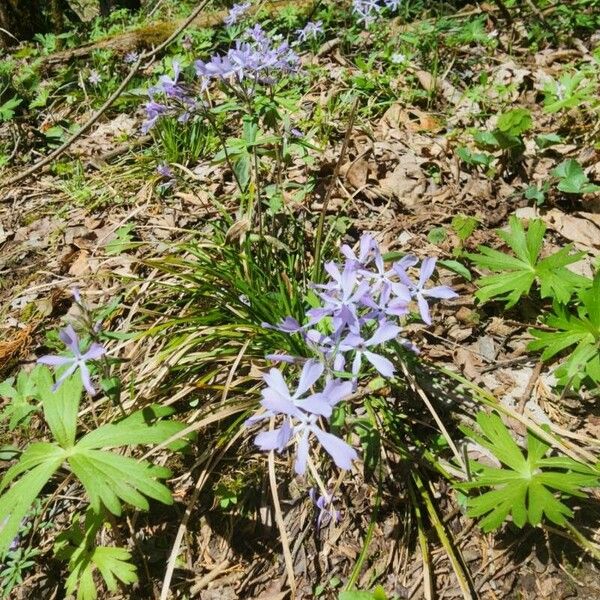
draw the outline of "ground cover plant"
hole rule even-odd
[[[402,599],[417,598],[600,598],[600,482],[598,400],[600,381],[600,148],[599,144],[600,8],[596,0],[471,3],[376,0],[277,2],[75,1],[13,4],[0,13],[0,433],[0,598]]]

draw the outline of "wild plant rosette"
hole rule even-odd
[[[265,420],[273,420],[274,426],[256,436],[255,443],[260,450],[283,452],[289,448],[295,449],[295,473],[304,475],[308,465],[312,473],[316,473],[310,454],[311,447],[323,449],[339,469],[350,469],[359,454],[348,442],[328,431],[328,423],[335,407],[359,391],[360,386],[375,374],[387,379],[395,377],[396,368],[388,356],[392,341],[418,354],[416,346],[402,335],[404,325],[414,305],[424,324],[431,324],[430,301],[458,297],[450,287],[429,285],[436,263],[436,258],[426,258],[421,261],[418,278],[413,280],[412,274],[419,262],[416,256],[408,255],[390,265],[386,263],[377,243],[371,235],[365,233],[360,240],[358,255],[346,244],[340,249],[346,260],[342,265],[332,261],[325,264],[328,280],[323,284],[311,285],[320,304],[307,311],[306,323],[301,325],[295,318],[288,317],[276,325],[262,324],[288,334],[301,336],[313,356],[309,358],[282,354],[267,355],[270,360],[290,364],[292,369],[272,368],[264,376],[265,385],[258,412],[246,422],[249,427]]]

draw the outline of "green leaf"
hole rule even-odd
[[[61,449],[51,444],[43,443],[31,445],[23,455],[20,462],[9,470],[3,479],[0,490],[5,488],[11,480],[26,469],[32,469],[0,497],[0,556],[4,555],[21,527],[22,521],[42,489],[60,466],[63,460],[64,454]]]
[[[487,269],[496,273],[480,278],[476,296],[482,303],[494,298],[506,301],[507,308],[514,306],[523,296],[528,295],[534,283],[538,282],[541,298],[554,298],[563,303],[567,303],[576,290],[587,285],[587,280],[564,267],[580,260],[584,253],[571,253],[571,245],[566,246],[556,253],[540,260],[540,254],[544,240],[545,226],[541,220],[531,220],[527,232],[516,215],[509,219],[510,232],[498,231],[498,235],[513,250],[514,256],[480,245],[478,254],[469,254],[468,258],[479,267]]]
[[[107,451],[80,448],[76,446],[67,459],[70,467],[84,487],[89,498],[92,509],[99,513],[102,504],[115,515],[120,515],[122,511],[121,503],[125,502],[143,510],[148,510],[149,506],[145,496],[153,498],[165,504],[172,504],[172,498],[169,489],[157,480],[169,477],[171,472],[163,467],[154,466],[146,461],[140,461]]]
[[[492,452],[503,466],[499,468],[492,467],[470,460],[470,466],[474,476],[472,481],[458,485],[461,490],[493,488],[478,495],[467,497],[468,516],[483,517],[479,525],[487,532],[497,528],[510,517],[516,526],[522,527],[526,524],[539,525],[545,517],[557,525],[565,525],[566,519],[572,516],[572,510],[562,501],[561,492],[569,496],[585,497],[584,488],[598,485],[600,473],[589,466],[579,463],[568,457],[545,457],[551,446],[528,430],[527,437],[527,456],[525,456],[498,415],[481,412],[476,417],[483,436],[467,428],[462,428],[469,437]]]
[[[374,600],[374,597],[372,593],[366,591],[352,590],[350,591],[344,591],[340,592],[338,596],[338,600]]]
[[[592,193],[600,190],[600,186],[590,183],[588,178],[585,174],[581,165],[575,159],[569,159],[564,161],[553,170],[551,173],[560,179],[558,189],[566,193],[579,194]]]
[[[450,270],[460,275],[466,279],[466,280],[471,281],[472,277],[471,273],[468,268],[458,261],[454,260],[447,259],[443,259],[438,261],[438,265],[441,265]]]
[[[9,121],[13,118],[15,113],[15,109],[24,101],[16,96],[13,97],[0,106],[0,122],[4,122]]]
[[[38,366],[28,373],[22,369],[17,376],[16,381],[12,378],[0,383],[0,396],[10,399],[8,405],[0,415],[0,420],[9,419],[9,430],[14,430],[18,425],[27,425],[29,415],[38,408],[34,405],[30,404],[29,400],[36,398],[38,396],[37,389],[37,384],[41,371],[44,367]]]
[[[124,446],[158,444],[163,442],[185,428],[185,424],[174,421],[159,420],[173,413],[173,409],[156,405],[151,405],[118,422],[104,425],[84,436],[77,444],[77,449],[87,449],[108,448]],[[177,449],[186,444],[185,440],[180,440]]]
[[[497,124],[497,128],[502,132],[510,136],[518,136],[531,128],[533,123],[532,117],[529,110],[522,108],[518,108],[507,111],[499,116]]]
[[[579,291],[578,296],[580,303],[577,314],[570,312],[564,305],[555,303],[553,313],[545,319],[545,325],[554,331],[531,329],[530,332],[535,339],[528,346],[530,350],[542,351],[542,360],[547,361],[569,348],[575,346],[566,360],[554,373],[562,385],[569,383],[577,390],[587,376],[596,384],[600,384],[600,271],[594,277],[591,287]]]
[[[55,555],[62,560],[69,561],[69,575],[66,581],[66,590],[68,595],[77,592],[77,600],[97,600],[97,589],[93,576],[95,570],[99,571],[109,591],[113,593],[117,591],[118,581],[128,585],[138,581],[135,566],[129,562],[132,555],[124,548],[100,546],[96,545],[96,538],[104,523],[102,516],[88,509],[83,527],[80,523],[80,516],[76,514],[70,528],[58,536],[54,548]]]
[[[135,226],[134,224],[130,223],[118,228],[116,232],[116,237],[106,244],[105,249],[106,254],[111,255],[118,255],[130,249],[137,248],[140,244],[140,242],[134,242],[132,232]]]
[[[478,219],[470,216],[462,215],[458,215],[452,218],[451,226],[461,241],[464,242],[468,239],[479,225]]]

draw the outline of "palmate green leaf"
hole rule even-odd
[[[45,418],[57,443],[32,443],[22,454],[19,461],[8,470],[0,483],[0,493],[5,492],[0,498],[0,523],[6,523],[0,530],[0,555],[5,552],[18,531],[21,521],[42,489],[61,465],[65,464],[82,483],[94,510],[99,513],[103,505],[114,514],[121,514],[123,501],[141,509],[148,509],[148,497],[170,505],[172,500],[169,489],[157,480],[170,476],[170,470],[104,449],[123,446],[162,443],[180,431],[185,425],[160,419],[171,413],[171,409],[155,406],[136,412],[120,422],[106,425],[86,435],[76,444],[77,414],[82,392],[81,378],[76,375],[66,380],[56,392],[52,391],[53,382],[49,370],[43,368],[37,383],[37,391],[42,401]]]
[[[555,304],[554,313],[545,319],[545,325],[555,330],[553,331],[531,329],[530,332],[536,339],[529,344],[528,349],[542,351],[542,360],[549,360],[561,352],[569,348],[575,347],[569,356],[555,372],[560,383],[566,385],[569,381],[576,390],[587,376],[597,384],[600,383],[600,272],[595,275],[591,288],[580,291],[578,295],[580,302],[577,316],[562,305]]]
[[[120,515],[122,511],[121,503],[125,502],[143,510],[148,510],[149,506],[146,496],[153,498],[165,504],[173,504],[169,488],[156,480],[170,477],[170,470],[163,467],[154,466],[146,461],[140,461],[107,451],[79,448],[77,445],[67,459],[70,468],[83,485],[89,498],[92,509],[99,512],[102,504],[115,515]]]
[[[534,283],[539,283],[541,298],[553,297],[562,303],[567,303],[575,290],[586,285],[588,280],[564,268],[569,264],[576,262],[582,257],[582,253],[570,254],[571,246],[567,246],[551,256],[539,259],[546,228],[542,220],[532,220],[526,232],[521,222],[515,215],[509,219],[510,232],[498,231],[498,235],[513,250],[514,256],[483,246],[478,247],[479,253],[467,255],[477,266],[491,271],[495,274],[482,277],[479,281],[479,288],[475,296],[483,303],[495,298],[505,300],[508,309],[513,306],[524,296],[528,295]]]
[[[600,472],[568,457],[545,457],[550,447],[547,443],[529,431],[527,437],[527,456],[523,453],[498,415],[481,412],[477,416],[477,422],[482,431],[482,435],[463,427],[467,435],[492,452],[502,464],[501,468],[490,467],[470,460],[470,466],[474,474],[473,480],[458,486],[465,490],[492,488],[478,496],[467,497],[468,516],[483,517],[479,524],[486,532],[497,528],[510,517],[516,526],[522,527],[527,523],[538,526],[545,517],[557,525],[564,525],[573,512],[563,501],[559,493],[569,496],[587,497],[582,488],[599,486]]]
[[[126,584],[135,583],[138,579],[135,566],[129,562],[131,555],[128,551],[122,548],[100,546],[96,545],[96,537],[105,522],[102,515],[97,514],[88,509],[83,527],[80,524],[80,516],[76,515],[73,523],[69,529],[59,535],[54,547],[55,556],[69,562],[69,575],[66,581],[66,588],[67,594],[73,594],[76,590],[78,600],[97,600],[97,587],[93,578],[94,571],[98,570],[104,580],[109,591],[113,592],[117,591],[118,580]]]

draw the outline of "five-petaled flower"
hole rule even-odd
[[[56,391],[64,381],[74,373],[79,368],[81,377],[84,386],[90,395],[95,395],[96,391],[92,385],[87,362],[100,359],[106,352],[105,348],[100,344],[96,342],[92,343],[86,352],[81,352],[79,336],[70,324],[59,332],[59,337],[73,355],[72,357],[53,355],[46,355],[39,358],[37,362],[45,365],[57,367],[68,366],[53,386],[53,390]]]
[[[246,424],[250,425],[265,418],[283,416],[281,427],[259,433],[255,439],[256,445],[263,451],[276,450],[282,452],[292,441],[298,445],[295,465],[296,474],[303,475],[306,470],[309,452],[309,435],[313,435],[340,469],[351,469],[352,461],[357,458],[357,453],[351,446],[341,439],[323,429],[318,422],[320,417],[327,418],[331,416],[332,408],[352,392],[351,382],[329,381],[321,392],[308,393],[323,373],[324,365],[312,360],[305,363],[295,392],[291,393],[280,371],[272,368],[264,377],[267,386],[263,391],[261,405],[266,411],[249,419]]]

